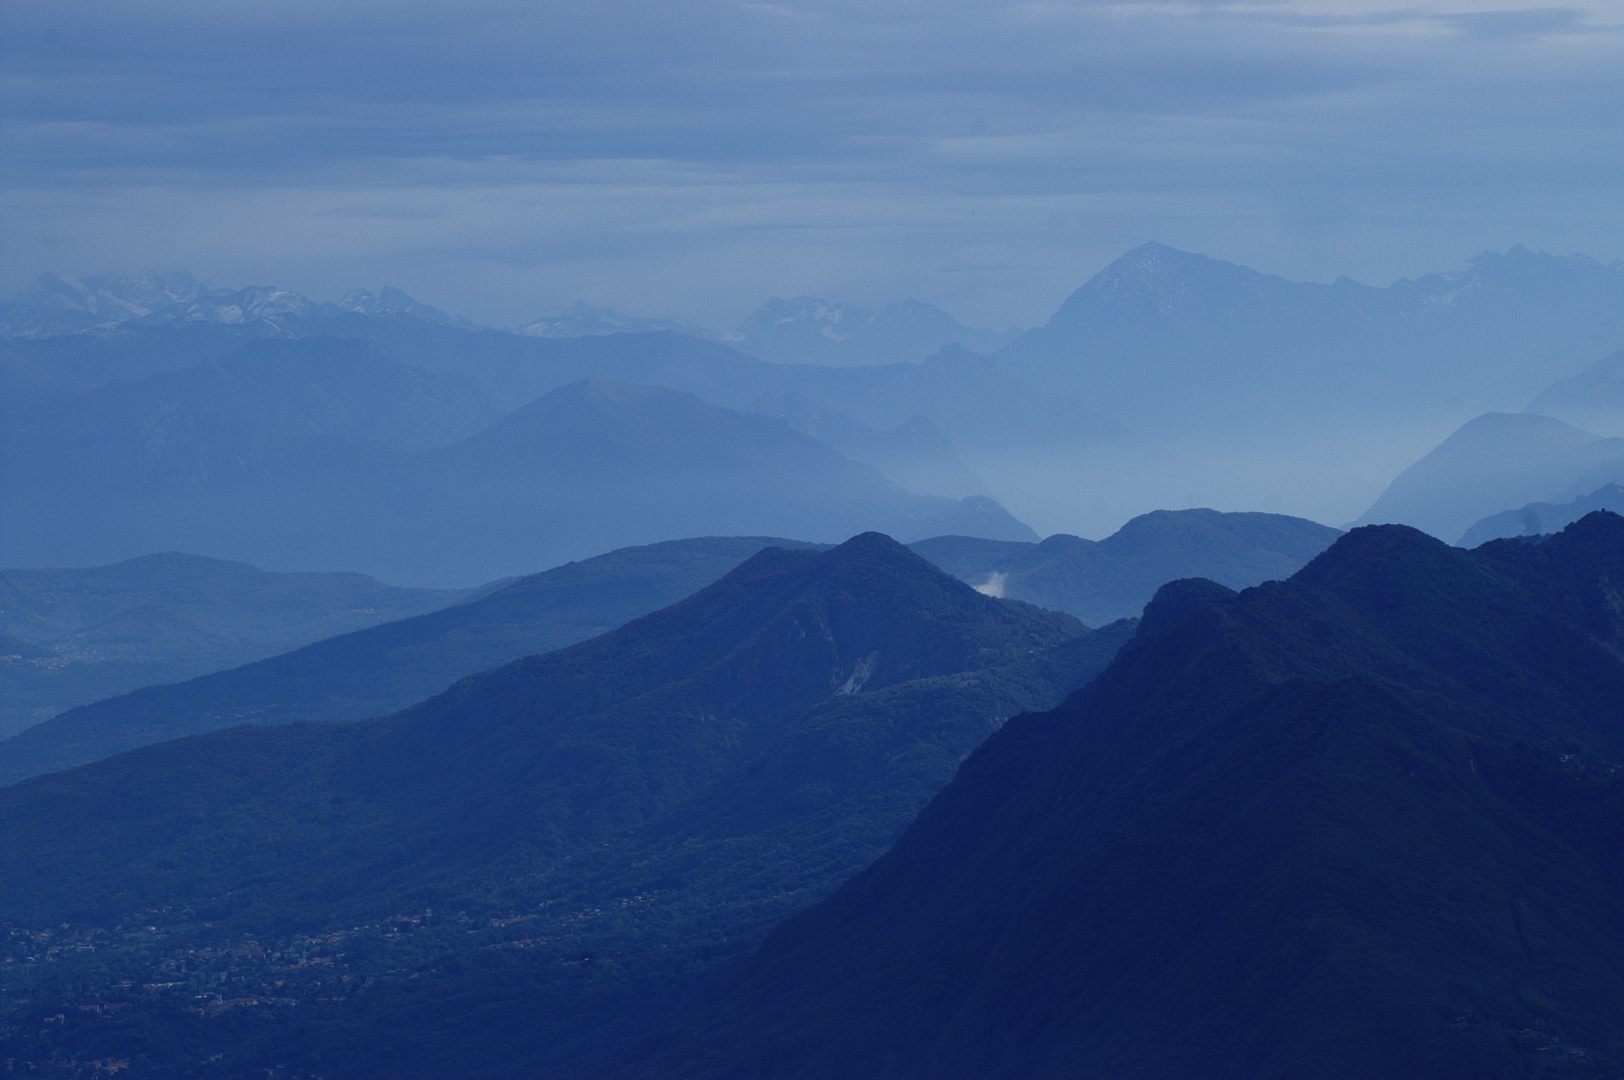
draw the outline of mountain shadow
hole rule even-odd
[[[1100,677],[1053,712],[1014,719],[973,754],[889,853],[830,898],[777,927],[728,988],[697,1004],[685,1035],[639,1043],[622,1075],[792,1077],[1430,1077],[1624,1076],[1624,721],[1624,630],[1615,583],[1624,579],[1624,518],[1598,512],[1542,543],[1501,542],[1462,552],[1402,526],[1355,529],[1291,579],[1231,595],[1169,586],[1170,618],[1148,609],[1139,634]]]

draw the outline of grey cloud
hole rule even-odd
[[[1463,16],[1429,10],[1304,12],[1290,6],[1179,8],[1156,5],[603,3],[105,5],[16,0],[0,10],[4,198],[22,276],[44,267],[87,272],[96,242],[114,263],[149,243],[135,223],[121,227],[113,207],[167,221],[165,258],[181,263],[189,246],[217,267],[233,258],[201,223],[252,216],[255,273],[328,274],[334,255],[324,229],[344,222],[356,265],[420,258],[451,292],[505,266],[552,267],[529,290],[596,281],[597,299],[634,310],[615,290],[647,296],[682,292],[667,281],[721,257],[758,268],[794,248],[808,278],[772,286],[793,294],[825,287],[843,262],[855,291],[952,279],[935,298],[991,307],[1034,292],[1033,276],[1009,289],[1010,272],[933,274],[934,266],[1052,267],[1030,309],[974,316],[985,322],[1031,320],[1115,248],[1155,237],[1302,276],[1420,271],[1519,240],[1561,248],[1557,216],[1590,221],[1596,253],[1611,256],[1624,221],[1605,191],[1621,166],[1620,72],[1581,50],[1553,64],[1554,36],[1593,27],[1576,8]],[[407,283],[444,305],[455,302],[420,279]],[[1515,195],[1538,183],[1541,206]],[[715,290],[736,287],[718,268]],[[1417,265],[1419,249],[1446,244]]]
[[[1569,33],[1585,29],[1582,25],[1583,13],[1574,9],[1558,8],[1528,8],[1454,14],[1440,17],[1440,21],[1472,37],[1495,40],[1536,38],[1552,34]]]

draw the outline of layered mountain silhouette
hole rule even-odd
[[[8,530],[2,543],[6,562],[24,565],[90,564],[152,551],[183,549],[284,569],[323,569],[346,564],[298,557],[300,541],[294,527],[331,528],[316,502],[332,490],[485,427],[495,415],[481,391],[458,377],[436,374],[389,359],[366,342],[317,339],[298,341],[252,341],[227,358],[131,381],[114,381],[80,393],[42,392],[7,394],[0,434],[8,466],[0,480],[0,497],[8,520],[27,522],[29,528]],[[273,556],[284,546],[291,558]]]
[[[1124,255],[1071,295],[1046,325],[1029,331],[997,354],[1000,362],[1036,384],[1076,392],[1083,387],[1133,428],[1156,437],[1192,426],[1237,437],[1266,417],[1272,429],[1388,422],[1412,416],[1436,416],[1464,406],[1478,412],[1528,401],[1546,384],[1624,343],[1624,266],[1606,266],[1581,256],[1558,257],[1514,248],[1504,254],[1484,252],[1462,269],[1376,288],[1341,279],[1330,285],[1295,282],[1158,244],[1147,244]]]
[[[0,387],[9,395],[42,391],[84,392],[108,385],[186,369],[230,355],[250,342],[282,336],[265,323],[231,324],[199,321],[174,324],[125,323],[100,332],[63,333],[39,338],[0,338]]]
[[[910,545],[943,569],[993,595],[1004,596],[1071,613],[1092,626],[1137,615],[1162,583],[1198,575],[1237,589],[1290,576],[1334,541],[1340,531],[1299,518],[1259,513],[1229,513],[1200,509],[1156,512],[1134,518],[1109,537],[1097,542],[1059,533],[1038,543],[999,542],[964,536],[942,536]]]
[[[17,846],[34,815],[75,805],[73,817],[121,832],[141,828],[128,814],[102,814],[86,801],[87,784],[111,796],[119,784],[151,784],[152,769],[195,769],[211,754],[272,778],[298,758],[303,781],[365,803],[336,828],[334,852],[353,858],[377,830],[428,830],[401,864],[399,850],[377,849],[367,874],[325,857],[308,868],[339,907],[361,903],[387,877],[401,883],[464,876],[541,840],[543,861],[643,821],[698,793],[711,781],[782,743],[810,709],[846,696],[1018,662],[1086,633],[1072,617],[982,596],[880,534],[865,534],[827,552],[767,548],[690,598],[589,641],[473,675],[409,711],[371,722],[250,728],[155,747],[5,789],[5,859],[13,870],[38,857],[65,864],[91,858],[106,883],[94,896],[75,896],[59,876],[8,874],[7,912],[56,907],[87,913],[99,904],[144,903],[195,888],[210,892],[264,872],[265,866],[200,866],[175,880],[141,867],[157,852],[58,831]],[[328,796],[294,790],[259,797],[321,804]],[[264,882],[273,891],[309,887],[280,874]],[[183,843],[206,842],[210,826]],[[265,758],[244,750],[263,745]]]
[[[460,569],[416,545],[396,547],[397,575],[412,580],[518,564],[542,554],[550,561],[626,543],[701,533],[788,535],[825,542],[876,528],[910,541],[939,533],[953,522],[954,500],[912,494],[784,422],[719,408],[683,392],[591,379],[553,391],[461,443],[426,455],[389,475],[384,514],[412,531],[434,529],[441,542],[463,554]],[[999,507],[978,503],[979,521],[995,537],[1025,537],[1033,534]],[[389,550],[387,537],[367,541]]]
[[[318,639],[431,611],[469,598],[467,591],[397,588],[354,573],[280,574],[192,555],[165,552],[98,568],[0,570],[0,633],[11,645],[1,646],[0,681],[0,739],[75,706],[152,684],[177,681],[257,660]]]
[[[976,752],[891,851],[829,899],[779,926],[729,988],[698,1004],[682,1036],[641,1042],[625,1075],[793,1077],[852,1076],[1391,1077],[1612,1076],[1624,1069],[1624,817],[1620,817],[1620,759],[1624,754],[1624,633],[1615,584],[1624,574],[1624,519],[1598,512],[1542,542],[1505,541],[1462,552],[1404,526],[1355,529],[1293,578],[1232,595],[1210,582],[1169,584],[1109,670],[1051,714],[1015,718]]]
[[[788,547],[813,546],[794,541],[745,537],[692,539],[624,549],[521,579],[479,599],[430,614],[311,644],[294,652],[171,686],[152,686],[78,708],[0,743],[0,784],[92,761],[138,746],[240,724],[359,719],[414,705],[462,676],[526,655],[583,640],[697,591],[767,544]],[[1197,510],[1147,514],[1098,544],[1062,534],[1039,543],[984,540],[952,533],[908,545],[932,563],[987,595],[1004,596],[1075,615],[1091,626],[1134,617],[1164,581],[1196,573],[1238,588],[1289,576],[1336,539],[1337,531],[1298,518]],[[959,505],[972,514],[979,500],[969,498]]]
[[[444,690],[458,679],[531,654],[549,651],[591,638],[688,596],[711,583],[766,546],[803,547],[798,541],[753,537],[709,537],[623,549],[523,578],[465,603],[316,642],[287,653],[194,678],[174,685],[147,685],[168,680],[153,678],[100,695],[109,698],[49,719],[0,742],[0,785],[93,761],[136,747],[238,725],[355,720],[398,711]],[[277,598],[263,585],[249,598],[216,590],[203,614],[232,627],[260,624]],[[272,580],[370,582],[358,575],[261,575]],[[33,619],[9,618],[18,609],[8,606],[6,626],[38,636]],[[76,591],[76,613],[103,609],[80,590]],[[84,690],[94,690],[72,665],[60,670]],[[14,572],[0,578],[3,587],[45,572]],[[385,602],[370,594],[344,602],[370,601],[375,612]],[[413,597],[420,593],[456,600],[457,594],[399,590]],[[320,611],[329,625],[348,614]],[[189,557],[173,557],[211,566],[235,567]],[[135,562],[168,564],[170,556]],[[331,585],[321,599],[336,599]]]
[[[67,284],[39,311],[80,312],[67,322],[15,323],[0,350],[0,384],[21,413],[38,412],[28,395],[44,389],[81,392],[221,360],[253,339],[365,338],[385,357],[435,377],[473,394],[491,421],[582,378],[666,386],[723,408],[751,411],[760,403],[803,398],[825,431],[851,430],[841,452],[919,494],[985,494],[1042,533],[1104,535],[1132,515],[1171,505],[1287,506],[1323,520],[1345,520],[1400,464],[1391,454],[1419,431],[1447,431],[1484,412],[1518,409],[1552,387],[1536,410],[1576,419],[1569,407],[1606,398],[1605,362],[1560,394],[1553,382],[1573,378],[1624,344],[1624,266],[1528,252],[1484,253],[1459,270],[1374,288],[1343,280],[1328,285],[1293,282],[1165,246],[1147,245],[1126,254],[1079,289],[1048,323],[1001,347],[954,332],[935,354],[886,346],[858,367],[765,362],[692,332],[625,333],[657,325],[611,320],[535,328],[536,333],[589,331],[589,337],[539,337],[470,327],[389,291],[325,305],[269,289],[217,296],[193,282]],[[886,319],[808,300],[762,316],[763,322],[816,346],[847,348]],[[218,546],[151,542],[42,561],[105,562],[168,546],[263,562],[222,535]],[[1459,523],[1450,539],[1487,514],[1532,501],[1564,501],[1617,478],[1597,474],[1573,491],[1506,492]],[[467,431],[466,417],[444,399],[445,417],[420,412],[424,444],[452,428]],[[46,516],[44,544],[83,544],[88,533]],[[933,443],[914,418],[922,417],[946,442],[923,457],[912,452]],[[972,489],[949,463],[954,456],[980,484]],[[918,312],[903,304],[894,315],[910,326]],[[330,453],[339,455],[354,437],[341,431]],[[46,435],[27,455],[58,449]],[[789,532],[766,521],[745,531]],[[736,531],[714,522],[688,532]],[[608,545],[653,538],[615,536]],[[31,428],[9,423],[7,438]]]
[[[796,390],[785,394],[765,395],[750,404],[748,411],[782,417],[794,428],[827,443],[854,460],[875,466],[888,478],[914,492],[960,498],[983,493],[986,485],[966,466],[952,444],[926,415],[918,413],[891,430],[880,430],[861,423],[820,404]]]
[[[1553,416],[1579,427],[1606,436],[1624,436],[1624,350],[1603,358],[1578,375],[1557,381],[1540,393],[1528,407],[1528,411]]]
[[[241,1069],[259,1031],[282,1061],[325,1055],[328,1070],[455,1071],[467,1047],[346,1021],[348,1008],[418,1007],[431,986],[432,1019],[414,1029],[487,1023],[492,1013],[467,976],[524,960],[529,998],[557,1002],[561,1011],[515,1033],[596,1023],[572,973],[600,954],[615,985],[647,987],[750,947],[783,914],[826,893],[885,848],[974,746],[1013,713],[1052,704],[1097,672],[1132,631],[1128,623],[1089,634],[1071,617],[981,595],[885,537],[869,533],[825,552],[767,548],[692,597],[590,641],[474,675],[412,710],[371,722],[240,728],[154,746],[0,790],[0,910],[13,925],[125,925],[156,910],[165,932],[203,951],[245,933],[282,956],[287,935],[342,930],[396,911],[462,913],[418,922],[434,947],[468,959],[422,964],[418,937],[381,939],[365,997],[312,989],[311,1016],[336,1022],[315,1032],[286,1028],[302,1013],[259,1012],[199,1038],[183,1055],[199,1065],[223,1052]],[[159,988],[119,1017],[120,1032],[139,1032],[173,1007]],[[335,1061],[332,1048],[354,1038],[369,1042],[365,1056]],[[307,973],[299,970],[263,993],[284,997]],[[616,912],[612,920],[573,919],[581,909]],[[118,996],[114,976],[84,973]],[[105,1054],[116,1051],[119,1034],[103,1030]]]
[[[1575,485],[1588,493],[1611,479],[1611,469],[1624,467],[1624,438],[1601,438],[1551,417],[1530,413],[1490,413],[1470,421],[1415,464],[1404,470],[1355,524],[1406,523],[1447,541],[1454,541],[1484,517],[1511,506],[1569,495]]]
[[[1473,548],[1494,539],[1529,536],[1535,537],[1557,532],[1593,512],[1603,510],[1616,514],[1624,514],[1624,488],[1615,483],[1610,483],[1584,496],[1563,504],[1533,503],[1516,510],[1510,510],[1484,518],[1467,531],[1458,546]]]
[[[11,399],[5,431],[9,468],[0,491],[6,515],[31,527],[6,533],[3,552],[10,562],[93,562],[135,551],[181,547],[283,569],[348,566],[394,580],[464,585],[636,543],[709,533],[790,535],[831,542],[874,527],[908,539],[985,527],[993,537],[1029,538],[1032,532],[1006,514],[978,503],[956,516],[954,500],[912,494],[784,422],[722,408],[677,391],[590,379],[559,388],[493,421],[491,399],[472,377],[436,373],[382,357],[371,343],[307,339],[253,343],[229,359],[85,392]]]

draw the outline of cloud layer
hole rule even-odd
[[[549,3],[381,4],[98,3],[12,0],[3,21],[5,289],[38,273],[187,267],[223,285],[272,282],[321,296],[388,282],[484,321],[515,324],[577,298],[726,325],[770,294],[811,293],[872,304],[916,294],[979,324],[1038,323],[1085,277],[1127,247],[1152,238],[1300,278],[1384,280],[1455,264],[1479,249],[1516,243],[1612,258],[1624,253],[1624,64],[1624,3],[1508,8],[1436,1],[1400,9],[1352,0],[1231,3]]]

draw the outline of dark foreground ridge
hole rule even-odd
[[[0,965],[0,1059],[129,1058],[132,1076],[239,1075],[291,1062],[321,1075],[464,1076],[531,1068],[606,1045],[597,1030],[755,944],[784,915],[822,897],[884,850],[973,748],[1014,713],[1050,707],[1097,673],[1132,632],[1130,623],[1089,632],[1071,616],[983,596],[888,538],[871,532],[825,552],[768,547],[692,597],[589,641],[469,677],[422,704],[382,720],[237,728],[156,745],[0,790],[0,920],[12,926],[11,963]]]
[[[1291,580],[1200,601],[1186,582],[1168,594],[1186,617],[1147,625],[1100,677],[1053,712],[1016,718],[978,749],[890,852],[828,899],[780,925],[729,985],[702,1002],[673,1036],[642,1042],[620,1060],[625,1075],[673,1077],[1210,1077],[1624,1077],[1624,770],[1624,518],[1597,512],[1543,543],[1495,542],[1468,553],[1398,525],[1352,531]]]

